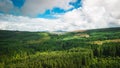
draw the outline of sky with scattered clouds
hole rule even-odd
[[[0,0],[0,30],[10,30],[27,31],[72,31],[77,30],[92,29],[103,28],[116,27],[120,27],[120,0]]]

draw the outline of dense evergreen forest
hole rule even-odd
[[[83,31],[65,32],[58,32],[53,33],[49,32],[35,32],[17,31],[12,31],[0,30],[0,68],[120,68],[120,28],[108,28],[104,29],[96,29]]]

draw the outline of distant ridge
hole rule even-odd
[[[102,31],[100,30],[104,31],[115,30],[120,30],[120,27],[111,27],[109,28],[105,28],[93,29],[84,30],[80,30],[70,31],[71,32],[80,32],[93,31]]]
[[[104,28],[92,29],[80,30],[68,31],[59,30],[53,31],[25,31],[13,30],[0,30],[1,31],[6,31],[19,32],[43,32],[56,33],[60,33],[73,32],[80,32],[93,31],[99,31],[103,30],[103,31],[116,30],[120,30],[120,27],[111,27],[109,28]]]

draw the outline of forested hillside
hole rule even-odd
[[[69,32],[59,33],[40,32],[35,32],[17,31],[10,31],[0,30],[0,68],[43,68],[120,68],[120,28],[108,28],[104,29],[98,29],[82,31]]]

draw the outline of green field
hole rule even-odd
[[[120,29],[119,27],[117,28],[111,28],[101,29],[97,29],[82,31],[69,32],[59,33],[39,32],[35,32],[17,31],[12,31],[0,30],[0,68],[120,68]]]

